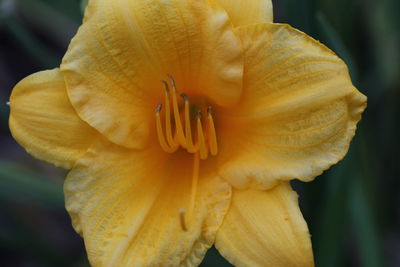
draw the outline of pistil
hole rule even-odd
[[[180,223],[182,230],[186,232],[189,228],[188,221],[193,219],[197,193],[200,167],[200,157],[199,152],[198,152],[194,154],[193,159],[193,167],[191,183],[191,189],[190,198],[189,211],[186,215],[186,210],[182,207],[179,211],[179,215]]]

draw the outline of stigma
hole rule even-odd
[[[217,139],[213,116],[213,111],[211,106],[207,106],[203,111],[204,107],[191,106],[189,97],[185,94],[178,94],[174,79],[168,74],[169,82],[162,80],[165,87],[165,103],[157,105],[156,110],[156,127],[159,144],[165,152],[172,153],[181,148],[185,149],[189,153],[199,154],[201,159],[207,159],[210,153],[213,157],[218,154],[218,148]],[[161,117],[164,112],[164,119]],[[206,115],[202,115],[205,110]],[[195,109],[194,114],[191,111]],[[169,85],[171,85],[171,91]]]

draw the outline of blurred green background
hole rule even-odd
[[[298,182],[293,183],[300,196],[301,207],[312,234],[314,252],[317,266],[326,267],[349,266],[381,267],[386,266],[400,267],[400,160],[399,153],[400,120],[400,0],[275,0],[274,5],[275,22],[288,23],[314,37],[334,50],[349,66],[354,84],[368,97],[368,107],[346,158],[313,182],[305,184]],[[12,139],[8,127],[9,108],[6,104],[13,86],[20,80],[31,73],[58,66],[71,38],[81,22],[82,7],[86,3],[76,0],[0,0],[0,256],[1,266],[88,266],[82,240],[72,229],[69,217],[63,207],[62,183],[66,172],[33,159]],[[208,254],[202,266],[230,266],[213,248]]]

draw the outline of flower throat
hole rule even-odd
[[[157,105],[156,112],[156,125],[158,138],[160,145],[164,151],[171,153],[175,152],[181,147],[190,153],[199,153],[201,159],[207,159],[209,154],[209,153],[214,156],[218,154],[218,148],[214,121],[212,115],[212,106],[207,106],[207,114],[205,119],[203,119],[201,108],[194,106],[195,112],[194,117],[192,117],[189,97],[185,94],[179,94],[183,100],[184,109],[180,109],[178,99],[176,86],[172,76],[168,75],[172,88],[172,93],[167,82],[162,80],[165,86],[165,134],[162,126],[161,113],[163,105],[161,104]],[[197,131],[192,133],[192,120],[196,122]],[[174,134],[172,133],[173,125],[172,121],[174,121]],[[172,105],[172,117],[171,114],[171,103]],[[202,126],[204,122],[205,127]]]
[[[195,110],[194,118],[191,115],[191,108],[189,98],[186,94],[180,94],[183,101],[183,108],[180,109],[175,82],[172,76],[168,75],[169,80],[172,87],[172,93],[167,81],[162,80],[165,86],[165,135],[162,125],[161,113],[163,105],[159,104],[156,108],[156,125],[158,140],[162,148],[165,152],[172,153],[176,151],[181,147],[190,153],[194,154],[193,161],[192,183],[191,190],[188,217],[192,219],[195,206],[200,165],[200,159],[206,160],[209,154],[215,156],[218,152],[217,140],[214,122],[212,115],[212,107],[208,105],[206,118],[203,121],[201,108],[194,106]],[[183,231],[188,231],[188,226],[186,220],[186,210],[183,208],[179,210],[180,225]],[[192,120],[196,122],[197,132],[192,132]],[[171,104],[172,106],[172,115],[171,114]],[[202,126],[204,122],[205,127]],[[175,129],[173,134],[173,129]]]

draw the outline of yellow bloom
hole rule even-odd
[[[288,181],[294,179],[310,181],[344,157],[366,104],[366,98],[352,86],[346,65],[330,50],[305,34],[286,25],[272,23],[272,3],[268,0],[91,0],[85,14],[84,22],[72,41],[59,69],[40,72],[27,77],[15,87],[11,97],[10,127],[15,138],[33,156],[71,170],[65,182],[66,207],[71,216],[74,229],[83,236],[90,262],[94,266],[157,266],[198,265],[209,247],[214,244],[224,257],[237,266],[313,266],[312,248],[307,227],[299,209],[296,195]]]

